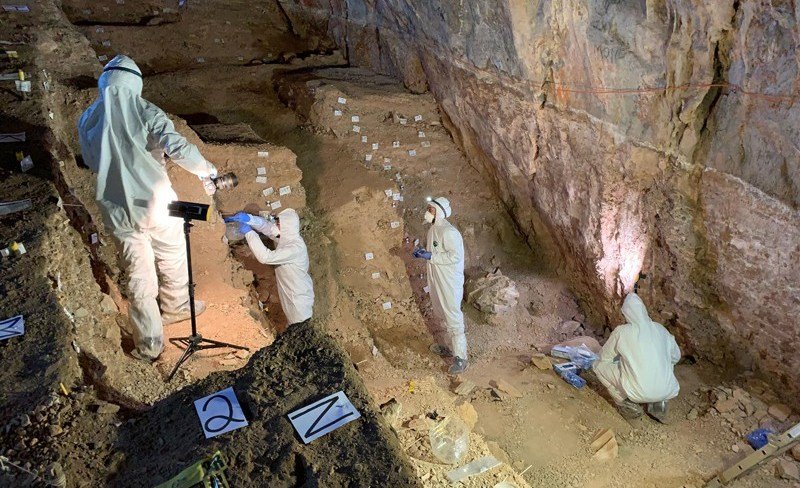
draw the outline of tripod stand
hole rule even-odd
[[[249,348],[228,343],[203,338],[197,331],[194,295],[195,284],[193,280],[191,256],[190,236],[190,232],[193,225],[190,220],[190,216],[184,216],[184,231],[187,257],[189,302],[191,321],[191,336],[174,338],[169,341],[176,345],[184,345],[186,348],[181,356],[176,363],[172,371],[168,377],[167,382],[171,381],[179,368],[191,355],[200,350],[225,347],[250,351]]]

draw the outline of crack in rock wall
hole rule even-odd
[[[685,0],[623,2],[619,0],[505,1],[494,4],[478,0],[411,2],[404,0],[281,0],[281,4],[295,31],[331,39],[346,52],[350,64],[400,78],[413,91],[431,90],[450,123],[451,130],[470,158],[482,162],[496,183],[496,189],[534,249],[555,264],[571,282],[597,326],[620,324],[619,306],[641,270],[650,276],[640,289],[654,317],[674,330],[686,351],[725,364],[733,363],[768,374],[790,395],[798,398],[800,328],[791,318],[800,313],[800,174],[797,139],[800,111],[794,104],[800,8],[787,1],[727,0],[710,4]]]

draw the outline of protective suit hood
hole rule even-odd
[[[629,293],[626,297],[623,303],[622,312],[628,323],[638,328],[651,326],[652,322],[649,316],[645,305],[639,296],[635,293]]]
[[[443,221],[447,218],[451,216],[452,212],[451,206],[449,200],[443,197],[437,197],[430,200],[429,204],[435,209],[436,213],[436,219],[435,223],[439,223]]]
[[[299,236],[300,225],[299,222],[299,216],[294,209],[286,209],[278,214],[278,216],[280,223],[280,230],[281,240],[282,240]]]
[[[109,62],[104,68],[104,70],[98,81],[99,98],[105,98],[105,93],[109,91],[116,92],[128,91],[135,96],[140,97],[142,92],[143,84],[141,71],[136,63],[129,57],[122,55],[118,55]]]

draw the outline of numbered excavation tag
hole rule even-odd
[[[360,414],[352,404],[342,390],[312,404],[301,408],[289,414],[288,418],[302,440],[306,444],[354,420],[360,418]]]
[[[248,424],[241,407],[232,388],[230,387],[210,395],[197,400],[194,403],[199,418],[206,438],[211,438],[236,429],[247,426]]]

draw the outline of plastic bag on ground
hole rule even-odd
[[[502,463],[493,456],[485,456],[465,465],[455,469],[447,473],[447,477],[452,483],[456,483],[468,477],[482,473],[502,464]]]
[[[465,455],[469,449],[469,436],[470,430],[464,422],[457,418],[452,417],[446,417],[431,428],[429,432],[429,438],[432,452],[436,458],[445,463],[450,464],[458,463]]]

